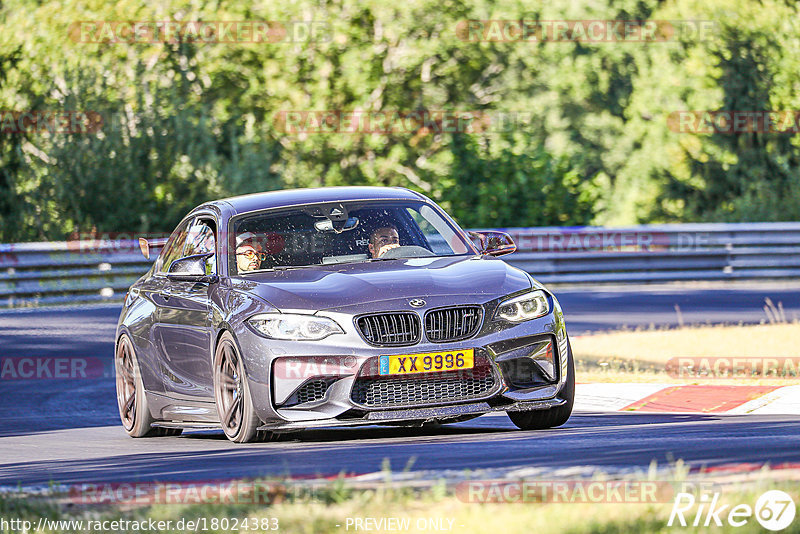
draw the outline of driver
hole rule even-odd
[[[246,232],[237,236],[236,243],[236,261],[239,272],[246,272],[256,270],[260,268],[262,262],[266,256],[261,250],[261,246],[256,239],[256,235],[251,232]]]
[[[389,225],[384,225],[374,230],[370,236],[368,248],[373,259],[381,256],[389,250],[399,247],[399,235],[396,227]]]

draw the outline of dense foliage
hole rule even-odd
[[[561,0],[533,10],[522,0],[409,0],[398,4],[376,0],[334,0],[190,2],[8,0],[0,4],[0,108],[4,112],[76,110],[99,112],[104,120],[100,133],[0,132],[0,241],[60,239],[76,231],[169,231],[185,211],[209,198],[289,187],[354,184],[406,186],[439,200],[464,225],[470,227],[639,223],[662,221],[788,220],[800,218],[800,137],[787,133],[682,133],[669,126],[669,115],[682,110],[800,110],[800,10],[794,2],[774,0]],[[568,42],[468,41],[457,29],[466,19],[714,21],[712,31],[676,33],[668,42]],[[316,36],[290,35],[276,42],[92,43],[75,36],[77,21],[319,21],[324,30]],[[279,117],[298,110],[479,112],[493,119],[488,127],[439,132],[423,126],[382,133],[360,132],[298,133],[285,130]]]

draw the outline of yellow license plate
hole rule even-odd
[[[379,374],[386,375],[406,374],[449,371],[474,368],[474,349],[459,349],[459,350],[440,352],[403,355],[391,355],[381,356]]]

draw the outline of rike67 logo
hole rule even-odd
[[[722,527],[726,521],[731,527],[740,527],[745,525],[754,517],[759,524],[764,528],[771,531],[780,531],[788,527],[795,518],[796,510],[795,504],[791,496],[781,490],[770,490],[761,495],[757,500],[754,507],[744,503],[735,505],[720,503],[720,493],[715,493],[711,496],[707,494],[700,494],[699,501],[692,493],[677,493],[667,526],[681,526],[708,527],[713,526]]]

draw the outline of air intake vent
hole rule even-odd
[[[482,308],[478,306],[467,306],[433,310],[427,313],[425,320],[426,335],[429,341],[437,343],[455,341],[466,339],[475,335],[480,327],[482,316]]]
[[[421,329],[419,316],[411,312],[397,312],[362,316],[357,319],[357,326],[363,338],[370,344],[377,346],[399,346],[412,345],[419,342]]]
[[[286,408],[307,403],[317,402],[324,399],[328,389],[335,380],[330,378],[318,379],[308,381],[295,391],[281,406]]]
[[[329,385],[326,380],[315,380],[305,383],[297,392],[297,400],[298,404],[317,401],[323,399]]]

